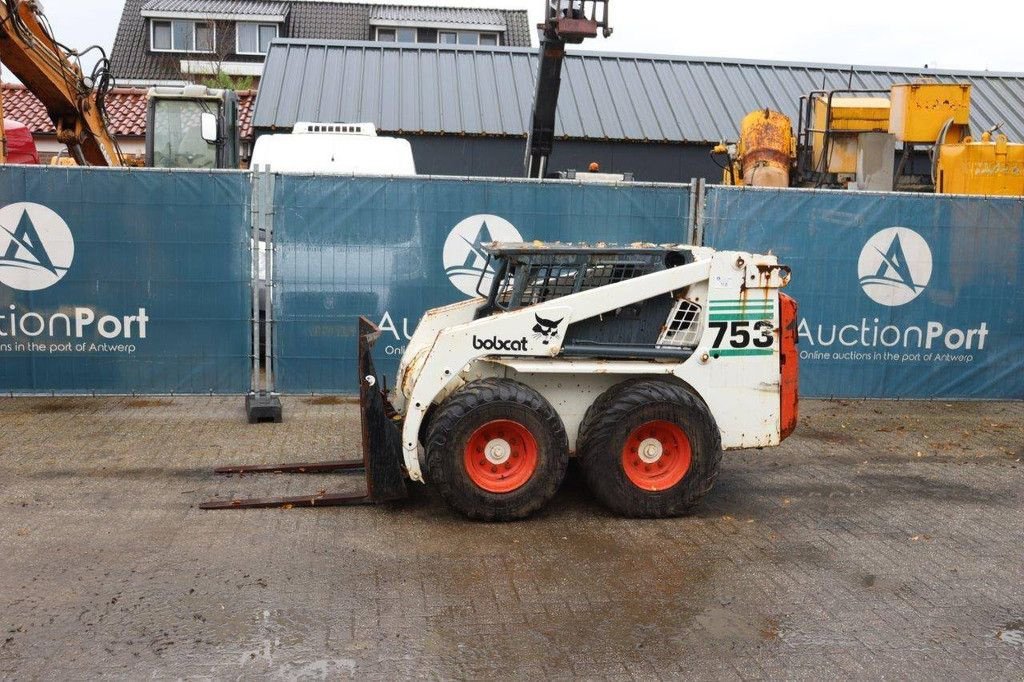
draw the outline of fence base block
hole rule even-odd
[[[283,419],[283,408],[278,394],[261,391],[259,392],[252,392],[246,395],[245,404],[248,421],[251,424],[262,422],[282,423]]]

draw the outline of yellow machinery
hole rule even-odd
[[[984,134],[980,141],[970,138],[971,85],[958,83],[894,83],[890,90],[851,90],[815,91],[801,98],[798,133],[794,138],[788,117],[768,109],[751,112],[741,121],[739,142],[734,147],[719,144],[712,154],[729,153],[729,165],[724,167],[724,184],[743,185],[851,188],[881,191],[901,190],[982,195],[1024,196],[1024,144],[1010,143],[1004,135]],[[931,157],[930,169],[914,162],[922,160],[924,150]],[[897,168],[893,169],[896,144],[903,146]]]
[[[979,142],[967,137],[963,142],[943,144],[939,147],[935,167],[936,193],[953,194],[1024,196],[1024,144],[1010,144],[1005,135],[999,134],[994,137],[986,131]]]
[[[724,168],[723,180],[724,184],[769,187],[788,187],[790,183],[790,170],[796,155],[796,143],[790,119],[784,115],[767,108],[749,113],[741,122],[739,141],[733,153],[723,145],[716,146],[715,153],[730,153],[729,165]]]
[[[971,92],[971,86],[967,84],[921,83],[894,84],[890,91],[890,113],[888,119],[888,132],[894,135],[898,141],[905,143],[934,145],[952,141],[957,143],[966,136],[969,124]]]
[[[1010,143],[1005,135],[984,132],[979,141],[970,137],[971,86],[966,84],[927,83],[923,84],[897,84],[892,87],[890,130],[904,146],[905,154],[916,145],[931,145],[933,161],[931,179],[936,193],[982,195],[1024,196],[1024,144]]]
[[[894,147],[888,134],[890,111],[888,91],[878,90],[846,89],[814,91],[801,98],[798,132],[798,153],[792,185],[809,187],[855,187],[861,189],[892,190],[892,156]],[[887,155],[890,161],[882,162]]]
[[[855,176],[857,172],[858,146],[861,133],[888,133],[890,106],[888,98],[872,97],[834,97],[830,93],[826,95],[813,95],[811,102],[813,122],[811,142],[813,165],[814,171],[842,176]]]

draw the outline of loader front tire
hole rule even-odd
[[[577,453],[588,487],[599,501],[615,513],[628,517],[656,518],[676,516],[689,512],[712,488],[718,476],[722,454],[720,433],[714,419],[701,399],[684,387],[670,382],[653,379],[625,382],[608,390],[589,408],[581,425]]]
[[[428,482],[435,485],[448,504],[469,518],[487,521],[505,521],[525,518],[543,507],[556,493],[564,477],[568,461],[567,438],[560,418],[548,402],[532,388],[513,380],[492,378],[471,382],[451,395],[438,407],[431,420],[426,441],[425,465]]]

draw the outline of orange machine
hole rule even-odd
[[[734,149],[725,144],[717,145],[712,154],[729,154],[729,165],[724,167],[723,180],[724,184],[769,187],[788,187],[790,183],[790,171],[796,156],[796,143],[790,119],[781,113],[766,108],[751,112],[741,121],[739,140]]]
[[[80,165],[123,166],[123,158],[116,141],[108,130],[104,108],[104,96],[113,83],[106,69],[107,61],[104,55],[89,79],[85,77],[78,62],[78,54],[62,46],[55,38],[37,0],[0,0],[0,60],[44,105],[56,128],[58,140],[67,146],[70,155]],[[0,127],[0,163],[7,162],[6,136]]]

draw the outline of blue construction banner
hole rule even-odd
[[[248,389],[250,374],[251,265],[249,220],[250,182],[244,173],[7,166],[0,166],[0,393],[243,393]]]
[[[717,248],[776,253],[795,273],[788,291],[800,305],[799,337],[801,394],[822,397],[1024,399],[1024,202],[1008,198],[859,193],[843,191],[777,190],[709,186],[705,214],[705,244]]]
[[[274,289],[278,388],[283,392],[357,392],[357,319],[364,314],[384,331],[375,348],[375,366],[393,380],[403,350],[424,310],[473,297],[486,265],[482,242],[548,240],[628,243],[642,241],[686,243],[689,239],[689,186],[598,186],[556,182],[549,183],[431,178],[385,179],[278,175],[274,200]]]

